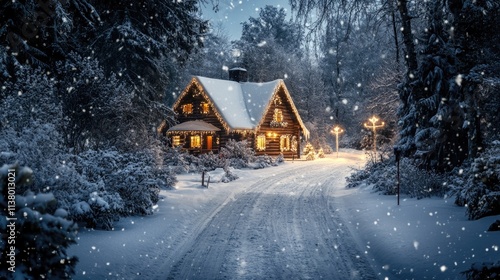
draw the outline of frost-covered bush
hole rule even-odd
[[[274,162],[276,165],[279,164],[283,163],[285,160],[283,153],[280,153],[276,158],[274,161]]]
[[[357,187],[362,184],[367,182],[365,181],[370,177],[370,173],[369,168],[363,168],[361,169],[354,169],[354,173],[353,171],[350,176],[346,177],[346,181],[347,183],[346,188],[350,188]]]
[[[500,214],[500,141],[494,141],[490,147],[484,151],[482,155],[474,160],[466,172],[462,167],[459,171],[459,175],[454,178],[453,186],[456,193],[456,198],[455,203],[461,206],[467,206],[467,212],[469,219],[478,219],[486,216]]]
[[[421,198],[437,195],[438,196],[443,195],[447,191],[446,180],[443,175],[433,172],[424,170],[414,165],[411,160],[407,158],[402,158],[400,164],[400,184],[401,192],[420,199]],[[395,172],[395,168],[390,168]]]
[[[84,175],[96,181],[100,179],[103,181],[106,191],[113,193],[117,193],[123,201],[124,207],[122,215],[148,214],[152,213],[152,207],[158,202],[160,188],[171,188],[176,182],[176,178],[174,173],[167,166],[156,166],[152,155],[146,151],[126,153],[121,153],[115,150],[105,150],[103,151],[88,151],[80,155],[81,161],[81,168]]]
[[[58,200],[59,206],[69,211],[69,217],[76,221],[81,222],[87,226],[108,229],[112,228],[113,222],[118,220],[121,216],[151,214],[153,206],[158,202],[160,188],[169,188],[176,183],[175,173],[166,166],[156,164],[154,153],[146,151],[139,151],[126,153],[111,149],[97,151],[89,150],[78,155],[62,154],[48,155],[49,163],[44,166],[38,166],[35,172],[40,172],[45,178],[39,175],[34,175],[34,183],[30,188],[45,192],[51,191]],[[24,152],[15,154],[14,158],[24,159]],[[25,191],[21,187],[19,191]]]
[[[217,168],[223,168],[225,165],[225,159],[222,158],[222,156],[210,152],[208,153],[199,155],[198,159],[199,171],[209,171],[214,170]]]
[[[260,169],[268,167],[277,165],[271,156],[267,155],[259,155],[258,157],[257,155],[251,163],[249,163],[248,167],[255,169]]]
[[[313,146],[309,141],[305,146],[303,150],[303,155],[305,155],[306,160],[314,160],[316,158],[315,151],[315,150]]]
[[[60,141],[61,137],[53,124],[47,123],[42,123],[34,121],[28,126],[17,129],[10,127],[0,131],[0,164],[4,164],[17,161],[21,165],[30,165],[34,171],[33,179],[33,183],[30,187],[33,191],[40,192],[45,186],[50,186],[55,177],[58,173],[58,170],[63,160],[62,154],[64,149]],[[27,190],[25,186],[20,186],[19,192],[21,193]]]
[[[444,194],[447,190],[444,176],[439,174],[423,170],[415,166],[410,159],[403,158],[400,163],[400,193],[421,199],[421,198]],[[385,162],[369,163],[364,170],[360,170],[352,174],[346,178],[348,183],[347,187],[355,187],[363,183],[373,185],[374,190],[379,191],[387,195],[393,195],[397,193],[397,169],[395,161],[383,161]]]
[[[239,169],[243,168],[248,167],[248,163],[255,157],[255,153],[248,145],[247,140],[241,141],[236,141],[231,139],[226,143],[225,147],[222,147],[219,154],[222,159],[229,161],[229,166]]]
[[[179,147],[171,148],[169,147],[165,148],[163,165],[167,166],[176,174],[180,174],[188,172],[191,170],[192,160],[193,156],[181,150],[183,148]]]
[[[1,213],[0,226],[2,233],[13,231],[14,235],[2,234],[2,242],[0,242],[0,249],[3,253],[0,257],[0,263],[4,269],[0,270],[0,278],[5,279],[70,279],[75,272],[75,265],[79,259],[67,256],[67,249],[71,244],[76,244],[77,230],[77,225],[73,222],[66,219],[67,211],[57,207],[58,203],[52,193],[40,193],[36,194],[29,192],[23,195],[15,194],[16,212],[7,212],[7,199],[12,199],[7,194],[8,183],[14,183],[16,188],[26,184],[30,179],[32,172],[29,168],[22,168],[12,165],[4,165],[0,170],[0,209]],[[7,270],[11,258],[10,254],[15,255],[15,272]],[[5,217],[14,217],[18,219],[11,223]],[[7,239],[9,235],[15,237]],[[13,252],[11,246],[15,247]]]
[[[108,230],[113,229],[113,223],[119,219],[120,213],[124,212],[124,203],[118,193],[110,193],[106,191],[95,192],[83,194],[83,198],[88,198],[87,200],[79,201],[71,205],[70,210],[71,216],[77,221],[83,222],[88,228],[100,228]]]
[[[317,157],[320,158],[325,158],[325,154],[323,150],[323,148],[320,148],[318,151]]]
[[[313,145],[309,142],[307,142],[303,149],[303,155],[308,155],[309,153],[313,153],[313,154],[315,153],[315,149]]]

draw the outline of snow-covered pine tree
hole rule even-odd
[[[255,18],[251,17],[246,21],[242,23],[242,34],[240,40],[234,42],[235,47],[242,54],[238,56],[239,63],[248,70],[249,80],[256,82],[266,82],[275,79],[281,79],[294,76],[296,68],[294,64],[300,60],[301,53],[302,31],[298,24],[286,20],[286,13],[284,8],[278,8],[274,6],[268,5],[259,10],[259,17]]]
[[[190,54],[200,49],[203,45],[203,37],[207,31],[207,22],[198,17],[198,1],[194,0],[180,1],[162,1],[158,0],[138,1],[133,0],[115,1],[109,1],[91,0],[92,4],[100,15],[100,23],[96,31],[94,44],[88,50],[97,56],[104,67],[107,75],[111,73],[120,74],[124,80],[136,90],[142,102],[160,101],[174,102],[171,92],[166,92],[168,85],[174,82],[177,72],[177,68],[189,58]]]
[[[323,150],[323,148],[320,148],[318,151],[318,155],[317,153],[318,158],[325,158],[325,154]]]
[[[307,142],[303,149],[303,150],[302,154],[306,156],[306,160],[314,160],[316,155],[315,149],[311,143],[309,142]]]
[[[66,61],[57,64],[57,71],[61,79],[59,85],[61,89],[60,96],[64,105],[64,113],[68,117],[70,124],[64,131],[67,136],[66,141],[67,145],[74,148],[75,153],[85,150],[112,146],[125,151],[144,149],[155,145],[156,137],[156,128],[163,119],[168,123],[173,123],[173,111],[160,101],[143,100],[137,90],[129,86],[116,75],[106,76],[103,68],[96,58],[84,57],[76,53],[71,53]]]
[[[401,106],[400,111],[400,122],[401,128],[399,145],[404,155],[418,157],[423,167],[444,171],[459,165],[468,157],[473,157],[482,146],[480,120],[481,114],[477,89],[482,79],[482,74],[476,71],[478,64],[498,65],[498,47],[492,47],[491,40],[499,37],[497,29],[492,27],[498,20],[498,3],[491,1],[447,1],[427,2],[427,25],[421,41],[422,51],[420,62],[416,68],[412,56],[407,59],[408,75],[400,87]],[[406,40],[408,49],[414,42]],[[404,32],[402,36],[412,36]],[[484,37],[485,31],[490,36]]]
[[[28,0],[30,1],[1,1],[0,6],[0,25],[2,29],[0,33],[0,43],[7,47],[7,53],[9,57],[7,68],[11,78],[16,79],[14,65],[18,63],[42,68],[50,72],[56,61],[64,60],[69,52],[80,49],[85,45],[82,41],[88,42],[87,32],[99,24],[99,16],[88,0],[70,1],[59,1],[55,0],[41,1]]]

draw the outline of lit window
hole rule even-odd
[[[181,145],[181,141],[180,136],[173,136],[172,139],[172,143],[173,147],[177,147],[177,146]]]
[[[192,114],[193,112],[193,105],[191,104],[185,104],[182,106],[182,110],[184,114]]]
[[[190,137],[190,147],[193,148],[200,148],[201,146],[201,137],[199,135],[195,135]]]
[[[202,103],[201,106],[201,110],[203,114],[208,114],[209,112],[209,104],[207,103]]]
[[[258,151],[264,151],[266,148],[266,136],[263,134],[257,136],[257,147],[256,147]]]
[[[292,137],[291,146],[291,151],[296,152],[298,147],[298,144],[297,137],[295,136]]]
[[[273,120],[276,122],[283,122],[283,114],[281,109],[275,109],[274,112]]]
[[[289,151],[291,149],[290,140],[290,135],[282,135],[280,138],[280,150],[283,151]]]

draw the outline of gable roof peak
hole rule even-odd
[[[265,114],[268,110],[274,96],[279,90],[282,87],[287,99],[290,103],[293,111],[303,130],[305,135],[309,134],[303,123],[294,104],[283,80],[279,79],[267,82],[256,83],[254,82],[240,82],[203,77],[204,76],[194,76],[190,83],[198,88],[206,98],[210,100],[218,116],[219,116],[230,131],[241,130],[254,131],[262,124]],[[188,86],[174,104],[174,108],[178,106],[180,101],[189,91],[190,86]]]

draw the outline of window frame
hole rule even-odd
[[[286,151],[290,151],[291,149],[291,135],[285,134],[287,135],[281,135],[280,138],[280,150],[281,152]]]
[[[179,135],[176,135],[172,136],[172,146],[175,147],[180,146],[181,144],[181,136]]]
[[[193,104],[189,103],[185,104],[182,105],[182,110],[183,114],[187,114],[186,115],[194,113],[193,112]]]
[[[267,139],[265,134],[258,134],[256,138],[256,150],[259,151],[265,151],[266,149]]]
[[[191,135],[190,138],[190,148],[194,149],[195,148],[201,148],[202,143],[201,142],[201,135]]]
[[[201,112],[203,114],[209,114],[210,112],[210,104],[207,102],[202,102],[200,106]]]
[[[284,121],[283,111],[281,109],[275,108],[277,109],[274,109],[273,121],[280,123]]]

